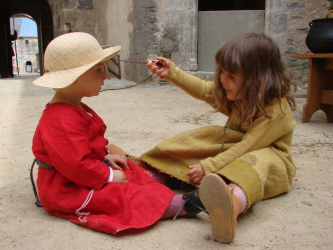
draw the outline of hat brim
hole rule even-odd
[[[33,81],[33,84],[40,86],[52,88],[62,88],[66,87],[75,82],[77,78],[86,72],[97,64],[108,60],[115,56],[120,50],[122,46],[114,46],[103,49],[102,53],[99,59],[89,64],[78,67],[72,69],[57,71],[50,72],[46,72],[40,77]]]

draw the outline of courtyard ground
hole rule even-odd
[[[36,207],[29,175],[30,167],[34,158],[31,151],[31,145],[34,131],[45,105],[51,98],[53,90],[35,86],[31,82],[38,76],[33,74],[24,74],[11,79],[0,79],[0,238],[0,249],[192,249],[328,249],[332,249],[333,238],[333,124],[326,123],[326,116],[320,111],[314,114],[310,123],[301,124],[302,107],[305,102],[305,90],[298,90],[296,97],[298,107],[293,116],[298,124],[295,129],[292,145],[292,152],[297,168],[297,172],[290,192],[271,199],[262,201],[252,206],[248,212],[239,217],[236,236],[231,244],[223,244],[213,240],[211,233],[209,217],[203,213],[194,218],[183,218],[160,221],[148,229],[135,234],[115,236],[95,231],[47,214],[43,208]],[[130,153],[138,156],[150,149],[162,140],[188,130],[210,125],[224,125],[227,118],[218,113],[211,113],[212,109],[207,104],[196,100],[170,85],[157,86],[146,85],[125,90],[103,92],[97,97],[89,98],[83,100],[102,117],[108,127],[106,135],[110,142],[116,144]],[[114,79],[107,81],[106,86],[127,86],[134,83]]]

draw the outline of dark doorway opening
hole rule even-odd
[[[265,15],[265,0],[254,0],[250,1],[246,0],[225,0],[221,1],[211,0],[199,0],[198,5],[198,71],[214,72],[216,67],[214,60],[215,53],[225,44],[232,39],[243,34],[253,32],[260,33],[264,33]]]
[[[265,8],[265,0],[254,0],[250,1],[246,0],[225,0],[221,1],[211,0],[199,0],[199,2],[198,7],[199,11],[209,11],[230,10],[264,10]]]

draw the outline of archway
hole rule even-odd
[[[42,69],[43,61],[43,55],[47,45],[53,38],[53,22],[52,13],[49,4],[47,0],[32,0],[28,1],[12,0],[11,1],[5,0],[0,0],[0,69],[0,77],[2,78],[13,77],[13,72],[11,52],[10,27],[10,17],[18,13],[25,13],[30,16],[36,21],[38,33],[38,41],[39,59],[40,69]],[[40,70],[40,74],[42,74],[44,70]]]
[[[32,73],[40,72],[39,58],[38,33],[37,29],[37,25],[34,19],[29,15],[19,13],[21,14],[16,14],[10,17],[10,21],[11,37],[16,40],[12,40],[13,70],[13,74],[16,75],[27,72]]]

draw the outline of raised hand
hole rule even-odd
[[[163,78],[168,74],[169,70],[169,60],[163,57],[156,57],[156,60],[151,60],[147,59],[146,61],[147,63],[147,67],[151,72],[156,74],[158,77]]]

